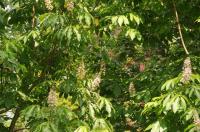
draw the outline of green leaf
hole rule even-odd
[[[40,115],[41,109],[39,105],[31,105],[25,108],[25,109],[21,111],[21,113],[25,118],[26,121],[28,121],[30,117],[36,117],[39,113]]]
[[[112,24],[116,25],[117,23],[118,16],[114,16],[110,19],[112,20]]]
[[[136,37],[136,33],[134,29],[129,29],[126,34],[126,36],[130,36],[131,40],[132,40]]]
[[[179,79],[181,78],[178,77],[168,80],[162,85],[161,90],[166,90],[166,91],[175,87],[175,85],[181,80]]]
[[[154,123],[152,127],[151,132],[160,132],[160,125],[159,121],[158,121]]]
[[[98,101],[98,105],[100,110],[102,109],[105,104],[105,100],[101,97],[100,98]]]
[[[184,111],[185,109],[186,111],[187,106],[186,102],[184,98],[180,97],[180,104]]]
[[[112,105],[106,98],[105,102],[106,108],[107,113],[108,111],[108,117],[111,117]]]
[[[88,26],[90,26],[92,22],[92,20],[90,16],[91,15],[85,14],[85,21]]]
[[[95,111],[92,105],[93,104],[89,104],[89,115],[93,118],[95,118]]]
[[[193,109],[189,109],[186,113],[186,120],[191,120],[189,119],[193,118]]]
[[[157,121],[152,124],[151,124],[144,130],[146,131],[151,130],[151,132],[166,132],[167,130],[167,128],[164,121],[160,120],[162,121]]]
[[[180,98],[178,96],[175,101],[172,105],[172,109],[175,114],[180,108],[179,109],[180,105],[179,102]]]
[[[118,18],[118,22],[119,26],[122,26],[124,20],[124,16],[119,16]]]
[[[89,132],[89,130],[88,126],[81,126],[74,131],[75,132]]]
[[[167,95],[168,96],[164,99],[163,103],[164,108],[166,105],[170,100],[171,94]]]
[[[133,21],[134,20],[137,24],[138,25],[142,22],[140,17],[138,15],[131,13],[130,14],[130,20]]]
[[[188,127],[184,129],[184,132],[197,132],[195,131],[199,129],[195,127],[197,126],[195,124],[191,124],[187,126]]]
[[[123,18],[123,23],[126,25],[130,24],[129,23],[129,21],[126,16],[122,16]]]
[[[195,91],[194,91],[197,98],[200,99],[200,93],[199,89],[195,89]]]
[[[73,28],[75,35],[76,33],[77,40],[80,41],[81,39],[81,35],[78,31],[76,27]]]
[[[72,30],[72,27],[69,27],[67,31],[67,37],[70,41],[73,33]]]
[[[33,102],[35,100],[33,99],[32,99],[22,92],[21,91],[17,91],[17,92],[24,101],[29,101]]]
[[[44,122],[42,123],[36,127],[34,131],[32,132],[58,132],[58,129],[55,124],[48,122]]]
[[[200,23],[200,16],[196,21],[196,22]]]
[[[104,119],[100,118],[96,119],[94,124],[92,132],[113,132],[113,128],[112,128],[111,124]]]
[[[190,78],[193,82],[198,81],[199,84],[200,82],[200,75],[198,74],[192,74],[191,73]]]

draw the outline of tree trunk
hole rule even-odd
[[[14,132],[15,125],[17,121],[18,117],[19,119],[20,112],[20,108],[18,108],[20,107],[16,108],[15,113],[9,128],[9,132]]]

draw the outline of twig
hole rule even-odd
[[[186,47],[183,37],[180,24],[178,13],[176,7],[174,0],[172,0],[174,9],[174,11],[176,18],[177,25],[180,37],[182,45],[184,49],[186,54],[189,55],[189,53]]]

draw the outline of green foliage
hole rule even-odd
[[[145,131],[160,132],[169,131],[199,131],[200,79],[200,59],[199,55],[200,49],[199,37],[200,31],[199,24],[200,20],[199,15],[199,1],[189,1],[183,0],[175,2],[180,21],[181,28],[186,46],[190,52],[191,66],[192,73],[187,82],[183,83],[184,72],[182,68],[183,61],[186,57],[180,41],[172,1],[148,0],[127,0],[125,1],[119,0],[13,0],[2,0],[0,3],[0,95],[0,131],[17,131],[21,130],[35,132],[63,132],[67,131],[84,132],[89,132],[138,131],[136,132]]]
[[[198,118],[195,111],[199,110],[198,109],[199,101],[199,94],[200,80],[199,82],[200,76],[197,74],[192,74],[190,78],[190,83],[184,84],[181,81],[180,76],[173,79],[171,79],[165,82],[162,86],[161,90],[165,91],[163,92],[161,96],[152,98],[152,101],[145,104],[145,107],[143,111],[144,114],[155,112],[158,117],[162,115],[163,120],[173,122],[174,118],[171,118],[171,114],[176,115],[180,115],[178,116],[182,122],[179,123],[179,126],[182,126],[182,128],[187,128],[187,130],[189,130],[187,121],[195,120]],[[148,127],[152,131],[155,129],[159,130],[157,131],[162,131],[160,125],[158,120],[157,122],[153,124]],[[172,130],[172,126],[166,127],[165,125],[166,129]]]

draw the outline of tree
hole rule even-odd
[[[179,1],[139,0],[129,0],[125,1],[117,0],[86,0],[82,1],[74,0],[4,0],[0,9],[0,41],[1,95],[0,110],[2,123],[1,127],[3,131],[18,131],[23,129],[29,131],[74,131],[78,132],[85,131],[122,131],[126,130],[141,131],[147,130],[156,131],[172,131],[193,130],[198,129],[199,121],[198,117],[199,87],[200,80],[199,73],[199,35],[200,30],[199,25],[199,16],[198,11],[200,2],[184,0]],[[8,111],[14,114],[14,116],[6,115]],[[184,61],[184,67],[182,73],[182,62]],[[187,6],[189,2],[190,7]]]

